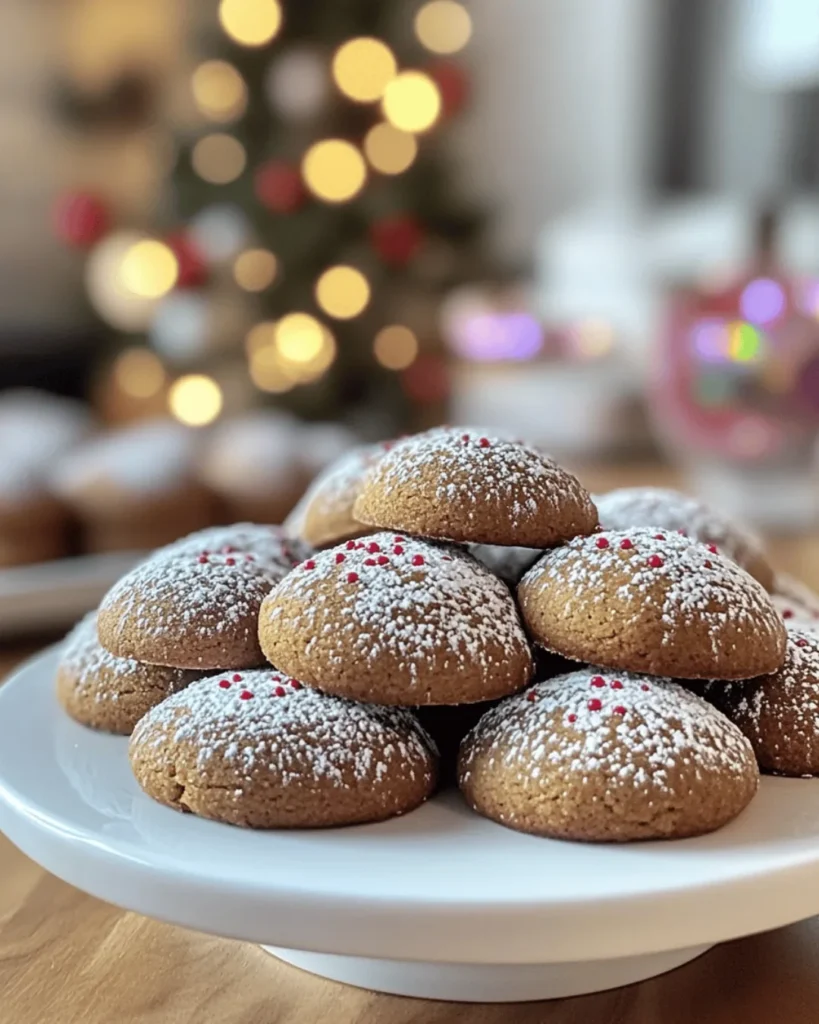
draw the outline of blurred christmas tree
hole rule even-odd
[[[87,273],[91,304],[114,327],[135,335],[114,374],[126,391],[149,393],[162,385],[172,412],[187,423],[208,423],[224,409],[241,408],[260,392],[308,418],[360,418],[364,411],[390,427],[407,420],[411,404],[440,404],[447,392],[446,366],[438,340],[438,300],[454,286],[485,274],[479,242],[480,219],[453,188],[442,149],[452,120],[463,108],[469,91],[466,73],[451,57],[467,44],[472,30],[468,11],[456,0],[222,0],[205,11],[197,9],[196,63],[185,80],[195,113],[175,128],[176,150],[168,197],[149,236],[126,227],[93,196],[79,192],[62,198],[58,230],[67,241],[91,247]]]

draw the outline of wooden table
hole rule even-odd
[[[376,995],[317,979],[281,963],[254,946],[199,935],[105,905],[48,875],[0,836],[0,1024],[316,1024],[457,1024],[701,1024],[815,1024],[819,1019],[819,918],[770,933],[719,946],[697,960],[665,976],[625,989],[565,1001],[502,1006],[443,1004]],[[819,541],[784,541],[773,546],[774,561],[819,589]],[[0,676],[30,650],[0,650]]]

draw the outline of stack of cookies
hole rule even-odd
[[[712,518],[690,512],[679,526],[681,496],[669,493],[665,522],[644,523],[639,502],[616,523],[603,516],[577,479],[533,447],[476,430],[445,428],[356,452],[322,475],[284,530],[242,525],[201,532],[161,550],[123,578],[68,642],[60,670],[59,695],[73,717],[98,728],[130,733],[131,765],[143,790],[169,807],[252,828],[317,827],[380,820],[418,807],[451,772],[472,809],[502,824],[541,835],[580,840],[615,841],[695,835],[718,828],[742,811],[757,790],[760,749],[747,709],[799,672],[809,649],[801,633],[790,636],[765,587],[737,563],[745,549],[759,578],[765,573],[760,549],[731,545],[730,523],[716,541],[699,537]],[[649,517],[663,520],[664,506],[655,493]]]

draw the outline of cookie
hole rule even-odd
[[[388,442],[383,444],[363,446],[349,452],[317,477],[284,525],[287,531],[316,547],[324,547],[362,536],[371,531],[370,527],[364,526],[353,518],[353,507],[360,493],[364,478],[371,467],[392,445]]]
[[[84,725],[107,732],[128,735],[144,714],[163,700],[185,687],[199,676],[194,672],[143,664],[131,659],[114,657],[98,643],[95,613],[90,613],[65,637],[57,672],[57,693],[59,701],[72,718]]]
[[[248,672],[232,672],[201,680],[153,709],[139,723],[130,742],[130,762],[138,783],[150,797],[170,807],[227,823],[258,828],[317,828],[378,821],[413,810],[432,793],[436,780],[436,758],[431,742],[409,710],[360,704],[321,693],[271,669]]]
[[[736,726],[700,698],[669,681],[594,668],[585,668],[533,686],[522,694],[506,699],[484,716],[463,742],[459,760],[459,785],[469,805],[482,815],[516,830],[562,839],[601,842],[683,838],[713,831],[737,816],[751,800],[758,786],[758,771],[751,746]]]
[[[537,548],[549,547],[575,536],[590,534],[597,527],[597,512],[587,492],[572,475],[535,449],[524,444],[460,429],[438,429],[397,442],[368,472],[353,510],[354,518],[371,526],[459,542]]]
[[[786,661],[779,671],[741,683],[711,682],[706,689],[706,698],[735,723],[752,744],[760,767],[765,771],[790,776],[806,776],[819,775],[819,638],[814,631],[789,630]]]
[[[773,583],[773,572],[765,557],[762,542],[757,536],[699,500],[676,490],[652,487],[619,488],[602,495],[594,495],[602,529],[608,530],[627,530],[634,527],[653,527],[680,532],[707,545],[715,545],[720,553],[741,566],[770,591]]]
[[[0,453],[0,568],[60,558],[69,553],[69,529],[68,514],[61,504],[44,490],[34,467],[22,462],[10,451]]]
[[[772,601],[784,623],[789,630],[793,629],[819,632],[819,612],[812,610],[812,608],[793,598],[776,593],[772,593]]]
[[[242,522],[226,526],[214,526],[195,532],[176,541],[162,549],[162,554],[206,554],[216,553],[228,555],[240,552],[253,555],[257,564],[267,567],[282,577],[294,567],[313,553],[313,549],[302,541],[293,538],[280,526]]]
[[[310,684],[334,694],[377,703],[406,705],[471,703],[500,697],[521,689],[531,677],[532,659],[513,599],[504,584],[463,551],[390,533],[380,533],[316,554],[287,576],[264,601],[259,618],[260,646],[271,663]]]
[[[789,574],[783,573],[776,573],[774,580],[773,592],[775,605],[786,620],[798,619],[802,624],[814,621],[819,622],[819,595],[804,583]],[[789,610],[792,614],[786,614]]]
[[[508,547],[489,545],[467,545],[470,554],[511,587],[515,587],[522,577],[542,555],[542,549],[536,549],[521,547]]]
[[[104,647],[118,657],[127,657],[151,664],[202,670],[255,667],[264,663],[257,635],[258,615],[263,599],[291,568],[277,565],[237,546],[228,546],[231,550],[191,549],[161,551],[125,575],[105,596],[98,611],[98,635]]]
[[[588,538],[576,538],[564,546],[547,552],[518,585],[518,598],[523,617],[535,641],[566,658],[620,669],[688,679],[706,678],[743,679],[777,670],[785,658],[786,630],[763,586],[735,564],[702,544],[675,533],[636,528],[628,531],[606,531]]]

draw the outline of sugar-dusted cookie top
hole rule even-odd
[[[408,811],[430,796],[436,780],[436,758],[432,743],[409,710],[361,704],[320,693],[271,668],[254,671],[230,671],[200,681],[158,706],[141,721],[130,742],[130,757],[135,776],[149,795],[171,806],[217,820],[254,827],[321,827],[379,820]]]
[[[163,554],[217,554],[228,555],[235,554],[252,555],[255,561],[281,578],[312,552],[310,546],[290,536],[283,527],[274,525],[263,525],[251,523],[237,523],[232,525],[210,527],[188,535],[162,549]]]
[[[469,803],[479,812],[510,827],[558,838],[594,841],[622,841],[695,835],[719,828],[745,807],[757,789],[758,773],[750,745],[737,728],[703,700],[670,681],[597,668],[585,668],[538,684],[490,709],[462,742],[459,764],[460,785]]]
[[[701,501],[676,490],[656,487],[634,487],[617,489],[594,497],[602,528],[606,530],[627,530],[634,527],[654,527],[682,533],[707,545],[715,545],[720,553],[741,566],[770,590],[773,578],[772,570],[765,557],[761,540],[747,529]]]
[[[742,679],[776,670],[785,658],[785,628],[764,588],[736,564],[703,545],[676,533],[637,527],[626,531],[604,531],[546,552],[520,583],[518,594],[522,614],[537,643],[575,660],[671,677]]]
[[[353,512],[357,520],[380,528],[404,531],[422,536],[464,542],[539,548],[547,547],[574,536],[592,533],[597,524],[597,512],[588,494],[575,477],[540,452],[524,444],[461,428],[438,429],[399,441],[369,470]]]
[[[129,734],[136,723],[149,709],[198,678],[195,672],[140,663],[130,658],[117,658],[101,646],[97,638],[96,612],[92,612],[77,624],[65,639],[61,652],[57,675],[57,691],[59,700],[68,713],[83,724],[109,732]]]
[[[326,691],[376,703],[413,705],[469,703],[499,697],[523,688],[532,673],[531,655],[513,599],[504,584],[470,556],[458,549],[415,540],[403,534],[379,533],[317,554],[301,564],[273,590],[262,606],[258,624],[262,649],[272,664]]]
[[[814,632],[794,628],[789,631],[785,663],[779,671],[740,683],[712,682],[706,688],[706,697],[734,722],[751,742],[761,768],[775,773],[797,776],[819,775],[819,636]]]
[[[99,608],[98,631],[101,644],[118,657],[130,657],[151,664],[204,670],[231,667],[256,667],[264,662],[257,638],[258,611],[264,598],[285,573],[283,567],[238,546],[224,545],[220,550],[187,548],[162,550],[127,574],[107,592]]]

